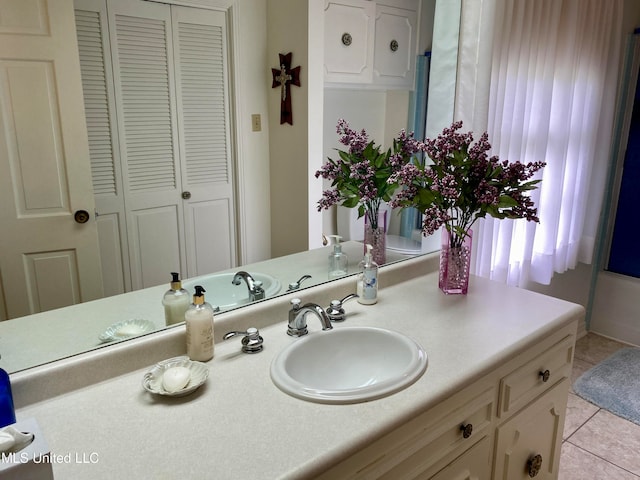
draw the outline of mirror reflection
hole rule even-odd
[[[302,87],[293,91],[294,126],[279,126],[279,102],[264,76],[277,52],[254,48],[278,36],[279,3],[251,0],[249,8],[237,8],[249,0],[215,2],[225,7],[216,11],[151,2],[69,0],[49,3],[50,36],[60,36],[60,51],[52,53],[54,62],[71,62],[65,72],[56,71],[55,91],[51,92],[51,72],[7,54],[14,61],[3,71],[2,93],[25,110],[3,104],[3,118],[17,133],[15,138],[6,138],[1,160],[12,174],[7,199],[12,214],[2,235],[6,247],[2,257],[3,320],[0,324],[0,366],[14,372],[144,333],[167,326],[161,300],[171,284],[171,272],[179,272],[183,284],[192,294],[194,285],[209,282],[210,302],[224,311],[328,280],[328,258],[333,246],[320,247],[320,237],[301,245],[293,231],[300,230],[306,238],[311,224],[321,222],[323,233],[341,235],[351,274],[362,257],[364,227],[353,209],[337,209],[294,222],[286,206],[301,202],[304,211],[315,210],[317,198],[294,202],[289,190],[281,191],[279,181],[307,186],[317,183],[310,163],[300,175],[296,128],[306,128],[304,103],[322,97],[324,128],[319,133],[326,158],[338,147],[335,120],[346,117],[355,128],[364,128],[383,145],[407,125],[414,102],[413,75],[410,88],[358,82],[327,81],[319,92],[310,87],[306,74],[319,57],[310,55],[307,66],[302,62]],[[421,252],[419,235],[402,234],[401,215],[390,215],[388,261],[396,261]],[[435,0],[400,2],[415,5],[416,51],[430,50]],[[15,167],[37,169],[42,174],[20,177]],[[218,80],[217,95],[202,95],[202,89]],[[269,111],[247,104],[247,98],[269,103]],[[255,296],[250,284],[261,281],[265,297]],[[260,131],[245,121],[260,111]],[[252,277],[232,284],[233,277],[242,270]],[[38,103],[37,91],[47,91],[48,101]],[[27,216],[33,221],[27,232],[21,222]],[[11,34],[12,46],[26,39]],[[35,42],[33,56],[46,47]],[[289,9],[286,17],[307,14]],[[44,123],[44,119],[59,118],[60,124]],[[88,133],[88,146],[77,139]],[[304,55],[295,51],[293,63]],[[28,242],[17,234],[26,231]]]

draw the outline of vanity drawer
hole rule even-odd
[[[456,450],[456,456],[464,452],[491,433],[492,418],[495,407],[495,388],[486,386],[481,390],[463,391],[392,432],[323,474],[318,478],[325,479],[347,478],[352,479],[391,479],[395,480],[413,478],[430,469],[435,463]],[[466,438],[461,427],[471,425]]]
[[[501,379],[500,386],[498,417],[504,417],[517,411],[524,406],[562,380],[570,377],[575,341],[575,335],[568,335],[548,349]]]

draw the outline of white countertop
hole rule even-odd
[[[263,352],[253,355],[241,354],[239,338],[216,344],[215,357],[208,363],[211,372],[206,384],[190,396],[179,398],[156,397],[143,390],[141,383],[146,367],[21,408],[17,411],[18,420],[35,416],[54,455],[70,455],[72,462],[53,464],[56,479],[168,478],[183,479],[309,478],[321,472],[464,386],[513,357],[520,348],[532,344],[584,314],[581,306],[474,277],[467,296],[447,296],[438,291],[436,272],[381,288],[377,305],[365,306],[352,301],[345,305],[348,315],[346,321],[333,327],[364,325],[378,326],[403,332],[422,345],[430,358],[427,371],[417,382],[401,392],[371,402],[349,405],[325,405],[298,400],[280,391],[270,380],[270,362],[283,348],[297,340],[286,335],[287,298],[282,300],[281,322],[260,329],[266,345]],[[318,286],[300,293],[304,301],[316,301],[329,286]],[[309,317],[310,335],[322,335],[318,320]],[[405,268],[420,266],[420,260],[410,260]],[[90,458],[96,463],[77,463],[77,458]],[[261,312],[254,307],[251,316]]]

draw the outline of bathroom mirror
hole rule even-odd
[[[102,343],[97,340],[114,322],[99,311],[91,310],[91,302],[84,305],[76,305],[62,309],[57,314],[62,318],[76,317],[78,324],[86,324],[99,318],[101,323],[89,333],[80,332],[76,326],[46,325],[47,317],[37,314],[30,316],[35,322],[27,326],[27,322],[19,323],[19,319],[0,322],[0,365],[11,373],[83,352],[89,349],[109,345],[109,342]],[[293,282],[302,276],[309,273],[309,269],[297,270],[290,270],[292,265],[296,265],[304,252],[285,257],[273,258],[273,264],[281,263],[287,265],[286,274],[281,271],[274,274],[281,282],[281,294],[287,290],[289,282]],[[168,277],[166,285],[128,294],[123,294],[123,298],[136,294],[142,295],[140,302],[144,303],[147,297],[149,303],[161,308],[160,302],[162,294],[168,287]],[[322,271],[326,270],[326,260],[329,250],[321,249],[316,252],[308,252],[311,258],[317,255]],[[266,269],[264,262],[253,262],[249,265],[239,266],[232,270]],[[312,282],[303,282],[300,287],[305,288],[327,280],[325,275],[317,274]],[[123,309],[119,314],[119,318],[126,319],[136,318],[141,313]],[[456,20],[447,17],[445,21],[450,21],[452,25],[439,28],[450,33],[452,30],[457,32],[458,25]],[[11,352],[21,352],[20,362],[11,364]],[[352,255],[352,261],[357,263],[359,255],[356,250]],[[402,259],[391,255],[390,262]],[[73,342],[73,347],[68,347],[69,342]],[[451,63],[455,66],[455,58]]]

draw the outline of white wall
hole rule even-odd
[[[271,256],[276,257],[308,249],[308,90],[309,61],[308,56],[308,2],[297,0],[268,0],[267,17],[268,32],[267,49],[268,68],[265,83],[271,85],[272,76],[270,68],[278,68],[279,54],[292,53],[292,67],[301,66],[300,78],[301,87],[291,86],[293,125],[280,124],[280,88],[273,88],[268,94],[269,116],[269,150],[270,164],[271,206],[270,211],[262,211],[263,215],[271,214]]]
[[[235,65],[237,74],[234,84],[236,119],[239,126],[238,150],[237,154],[239,159],[237,175],[242,186],[238,192],[238,200],[244,207],[238,216],[238,226],[245,239],[244,244],[240,245],[240,264],[254,263],[271,257],[271,226],[269,214],[270,209],[269,130],[266,74],[268,67],[266,14],[267,10],[267,0],[236,0],[235,18],[233,27],[237,29],[236,41],[237,57],[240,65]],[[251,114],[260,114],[262,121],[262,132],[253,132],[251,128]]]

